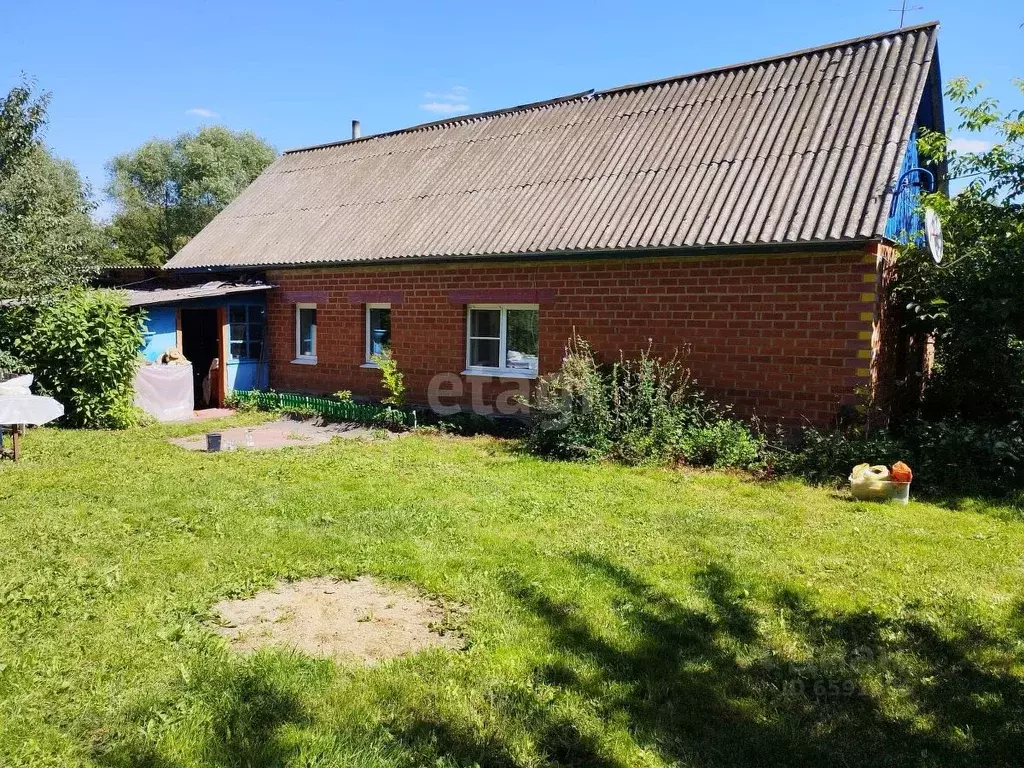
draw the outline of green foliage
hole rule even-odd
[[[844,482],[854,467],[862,463],[890,465],[896,461],[912,461],[901,445],[884,430],[875,430],[868,436],[860,429],[832,430],[808,427],[800,433],[796,442],[790,449],[778,449],[773,454],[771,462],[775,471],[781,474],[794,474],[816,484],[836,485]],[[915,476],[915,491],[920,489],[920,478]]]
[[[953,498],[968,496],[1009,496],[1024,489],[1024,422],[1018,419],[1005,424],[989,425],[962,421],[918,422],[904,428],[898,437],[912,458],[916,481],[920,481],[922,490]]]
[[[373,420],[373,424],[387,429],[399,431],[406,429],[409,426],[410,414],[399,407],[387,406],[377,411]]]
[[[138,363],[138,355],[143,341],[140,316],[127,311],[123,296],[115,292],[74,288],[33,302],[21,304],[0,315],[0,347],[10,349],[35,376],[38,384],[66,407],[65,422],[72,426],[95,428],[123,428],[137,423],[137,413],[133,403],[133,382]]]
[[[989,149],[979,153],[959,153],[950,149],[945,135],[927,132],[921,139],[924,155],[948,162],[951,176],[974,179],[966,189],[951,199],[940,193],[925,196],[924,203],[940,213],[945,241],[945,263],[937,268],[927,253],[912,246],[900,254],[898,295],[909,311],[912,330],[935,335],[935,367],[925,390],[924,415],[931,419],[961,419],[993,425],[1005,424],[1024,411],[1024,207],[1020,204],[1024,188],[1024,111],[1002,113],[993,99],[981,99],[978,87],[972,87],[964,80],[954,80],[946,94],[958,104],[962,131],[994,130],[1000,139]],[[1024,81],[1017,83],[1024,93]]]
[[[692,409],[684,408],[692,391],[689,385],[689,372],[679,364],[675,357],[668,361],[652,356],[649,348],[642,351],[638,358],[628,359],[620,355],[620,360],[613,365],[608,383],[611,402],[611,429],[609,435],[613,447],[611,454],[628,465],[669,459],[675,454],[684,415],[691,415]]]
[[[561,370],[543,378],[530,404],[533,417],[525,445],[538,454],[568,459],[589,459],[609,457],[627,464],[661,463],[680,460],[696,466],[751,468],[759,462],[763,442],[745,424],[731,418],[714,403],[709,403],[691,383],[688,370],[674,357],[667,361],[652,355],[649,348],[632,360],[622,356],[608,371],[602,370],[586,340],[574,337],[567,345]]]
[[[251,132],[234,132],[222,126],[211,126],[192,133],[184,133],[171,140],[152,140],[131,152],[116,156],[108,165],[110,179],[106,192],[116,203],[117,209],[107,233],[114,244],[114,259],[144,264],[163,264],[206,225],[274,160],[276,153],[272,147]]]
[[[587,341],[575,336],[567,342],[561,368],[555,373],[542,377],[529,404],[534,419],[526,443],[534,453],[571,460],[601,458],[612,448],[611,437],[612,417],[605,377],[600,370],[592,350]]]
[[[0,379],[6,378],[7,376],[25,372],[27,369],[25,365],[13,352],[8,349],[0,348]]]
[[[90,272],[102,249],[101,235],[89,216],[95,205],[75,168],[70,162],[53,158],[38,137],[46,118],[47,93],[33,98],[31,85],[27,84],[12,89],[0,106],[0,298],[36,296],[81,283]]]
[[[486,435],[505,438],[520,438],[527,434],[526,422],[521,418],[504,416],[487,416],[470,412],[459,412],[452,414],[440,415],[429,409],[416,412],[420,431],[427,433],[466,436]]]
[[[945,92],[948,99],[958,106],[954,109],[960,118],[959,131],[973,134],[990,133],[998,137],[987,150],[975,152],[961,152],[952,148],[946,135],[932,131],[923,131],[920,146],[924,155],[930,159],[946,161],[951,178],[973,178],[970,185],[985,199],[998,203],[1005,203],[1020,199],[1024,192],[1024,108],[1002,110],[997,100],[982,96],[982,87],[961,76],[950,81]],[[1012,81],[1017,91],[1024,97],[1024,79],[1018,78]]]
[[[331,395],[336,399],[342,402],[350,403],[353,402],[353,398],[351,390],[340,390]]]
[[[34,83],[25,79],[22,84],[11,89],[0,105],[0,184],[10,178],[39,143],[39,135],[46,122],[46,113],[50,97],[48,93],[34,94]]]
[[[678,450],[683,460],[692,465],[722,469],[729,468],[752,469],[761,464],[765,445],[763,439],[757,435],[743,422],[725,417],[719,417],[700,424],[694,424],[683,430],[678,440]]]
[[[859,429],[839,430],[805,429],[793,450],[777,451],[772,459],[775,471],[786,474],[794,474],[816,483],[843,484],[854,466],[863,462],[890,465],[896,461],[908,462],[914,472],[913,490],[917,493],[954,499],[969,496],[1011,497],[1024,490],[1024,424],[1019,419],[1000,425],[988,425],[961,420],[929,421],[917,419],[886,430],[875,430],[868,434]]]
[[[371,356],[370,361],[377,365],[380,371],[382,385],[389,394],[383,399],[381,403],[402,407],[405,403],[405,395],[404,374],[399,370],[398,365],[389,348],[385,348],[383,352]]]

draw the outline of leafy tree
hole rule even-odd
[[[271,146],[251,132],[234,132],[222,126],[213,126],[191,133],[184,133],[172,140],[153,140],[128,153],[116,156],[107,166],[111,178],[106,191],[118,207],[107,232],[121,259],[145,264],[160,264],[174,255],[273,161],[276,154]]]
[[[998,138],[988,150],[975,153],[955,152],[944,135],[927,131],[920,142],[923,154],[947,162],[950,176],[972,179],[966,189],[950,199],[940,192],[925,196],[924,204],[935,209],[943,222],[945,262],[938,268],[921,248],[908,247],[900,258],[900,291],[906,302],[914,329],[934,334],[936,345],[935,369],[926,389],[925,408],[929,417],[950,417],[990,423],[1007,423],[1024,415],[1024,163],[1024,110],[1002,111],[995,100],[981,97],[981,89],[960,78],[949,85],[947,95],[958,104],[962,132],[993,132]],[[1015,83],[1024,95],[1024,80]]]
[[[90,217],[94,204],[75,167],[69,162],[54,158],[42,143],[40,133],[45,123],[48,94],[34,96],[31,83],[26,83],[11,90],[0,106],[0,298],[32,296],[80,283],[88,273],[101,248],[98,231]]]
[[[89,215],[94,206],[73,163],[52,157],[44,147],[38,145],[30,151],[25,160],[7,181],[0,183],[0,295],[9,297],[43,293],[81,283],[93,268],[102,249],[100,234]]]
[[[73,287],[30,302],[21,302],[0,314],[0,348],[12,350],[17,359],[26,364],[18,367],[34,372],[38,385],[65,405],[66,411],[63,423],[78,427],[101,428],[121,428],[133,425],[137,417],[133,402],[133,383],[138,364],[138,354],[143,342],[141,315],[128,311],[124,294],[117,291]]]
[[[49,100],[49,93],[44,93],[34,97],[32,83],[26,81],[12,89],[0,105],[0,183],[12,175],[39,141],[39,135],[46,121],[46,111]]]

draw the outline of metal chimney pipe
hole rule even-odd
[[[351,120],[351,135],[352,139],[357,139],[361,137],[360,120]]]

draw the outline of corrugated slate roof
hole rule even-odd
[[[730,67],[432,123],[399,131],[285,153],[166,265],[170,268],[289,265],[436,258],[856,241],[882,237],[894,182],[936,52],[937,25],[932,23]]]

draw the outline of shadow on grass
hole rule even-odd
[[[553,600],[540,587],[513,573],[505,578],[506,591],[543,623],[557,659],[536,670],[531,684],[496,692],[488,718],[507,726],[486,728],[436,715],[391,728],[404,747],[424,759],[485,766],[517,766],[513,745],[494,735],[525,728],[541,763],[560,766],[624,766],[630,763],[610,741],[605,723],[622,724],[635,745],[667,761],[700,766],[1019,765],[1024,737],[1024,685],[1009,670],[1020,638],[996,638],[977,625],[964,624],[947,636],[921,617],[885,618],[869,612],[823,615],[796,592],[783,591],[771,598],[768,617],[787,626],[785,651],[761,632],[765,618],[752,608],[747,589],[722,565],[709,565],[694,580],[705,605],[699,609],[684,605],[610,561],[587,554],[575,558],[583,576],[602,580],[615,596],[613,604],[622,626],[611,634],[596,630],[578,607]]]
[[[275,684],[265,670],[246,666],[203,683],[201,695],[208,711],[212,712],[211,722],[203,729],[208,736],[201,748],[202,764],[227,768],[249,768],[257,766],[284,766],[295,753],[295,745],[286,743],[281,737],[281,728],[288,724],[308,724],[297,696]],[[99,765],[147,768],[177,768],[179,764],[161,755],[150,738],[126,738],[109,751],[92,756]]]

